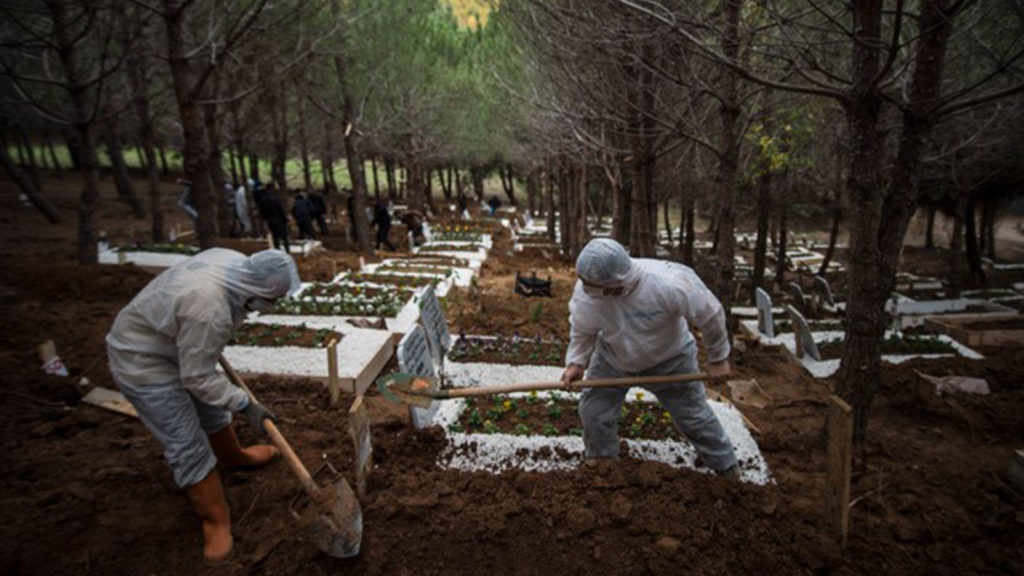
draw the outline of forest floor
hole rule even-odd
[[[0,443],[7,460],[1,470],[0,572],[7,574],[481,574],[643,574],[770,573],[903,574],[1024,573],[1024,495],[1003,480],[1007,464],[1024,437],[1024,356],[1019,349],[987,350],[988,360],[921,360],[885,369],[870,423],[870,440],[856,456],[848,549],[838,549],[823,517],[825,458],[823,435],[827,398],[835,382],[816,380],[776,349],[754,347],[735,358],[737,379],[755,378],[772,398],[764,410],[741,407],[760,432],[754,433],[776,482],[761,488],[660,464],[627,459],[584,466],[568,472],[491,474],[439,470],[434,463],[444,443],[441,430],[414,431],[402,409],[369,395],[375,463],[363,505],[365,531],[361,555],[348,561],[325,557],[299,530],[287,507],[298,487],[283,462],[258,471],[226,471],[225,481],[238,552],[234,565],[216,570],[201,565],[201,530],[183,493],[174,486],[158,445],[138,421],[81,404],[74,384],[83,373],[98,385],[111,386],[102,341],[115,315],[152,276],[132,266],[79,266],[70,262],[75,223],[70,209],[64,225],[48,227],[31,208],[19,207],[9,181],[0,180],[3,345],[0,349]],[[457,292],[445,302],[452,332],[568,338],[567,302],[574,278],[568,260],[516,257],[507,242],[498,242],[476,288]],[[258,377],[249,383],[280,418],[281,427],[305,463],[328,460],[352,481],[354,453],[342,405],[329,409],[326,392],[318,383]],[[953,396],[922,403],[914,394],[915,369],[933,375],[958,374],[986,377],[993,392],[988,397]],[[522,299],[511,291],[515,271],[553,277],[552,299]],[[332,251],[301,263],[306,278],[357,265],[353,254]],[[35,345],[53,338],[73,377],[48,376],[40,369]],[[107,189],[99,209],[101,225],[118,234],[129,228],[127,211]],[[46,182],[59,206],[73,206],[74,180]],[[235,424],[244,443],[256,440],[241,418]]]

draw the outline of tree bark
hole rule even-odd
[[[32,180],[34,187],[37,191],[42,191],[42,184],[38,166],[37,166],[34,149],[26,131],[22,125],[17,124],[16,129],[18,133],[20,143],[24,150],[25,160],[25,165],[28,169],[29,174]]]
[[[376,157],[372,157],[371,161],[375,199],[380,199],[380,193],[378,171],[378,167]]]
[[[40,194],[31,179],[20,169],[9,155],[7,140],[0,138],[0,160],[9,176],[29,200],[32,205],[38,209],[51,224],[61,223],[62,219],[54,206]]]
[[[818,274],[825,277],[835,253],[842,216],[842,202],[840,190],[837,188],[834,192],[832,212],[832,221],[829,239],[829,244],[823,261],[819,269]]]
[[[355,223],[355,238],[360,250],[371,255],[375,252],[368,233],[368,222],[364,216],[366,203],[366,184],[359,132],[355,125],[357,115],[347,75],[347,63],[340,47],[334,56],[335,69],[341,98],[343,143],[345,147],[347,162],[352,184],[353,205],[356,212],[353,219]],[[341,0],[332,0],[332,12],[336,17],[340,17],[341,9]],[[339,45],[344,47],[344,35]]]
[[[779,289],[784,287],[786,272],[786,255],[788,239],[788,210],[785,202],[780,202],[778,209],[778,221],[777,228],[779,237],[776,243],[776,266],[775,283]]]
[[[964,218],[967,206],[967,193],[961,191],[958,196],[953,218],[953,228],[948,253],[949,273],[946,296],[950,298],[959,298],[963,289],[965,278],[963,250],[963,240]]]
[[[758,211],[757,232],[754,254],[754,260],[751,284],[751,297],[753,298],[754,288],[765,288],[764,280],[767,258],[768,237],[772,206],[771,197],[771,191],[772,175],[766,163],[762,168],[762,172],[758,180],[758,190],[757,207]]]
[[[934,227],[936,212],[937,210],[935,204],[930,204],[926,207],[927,213],[925,241],[925,249],[930,251],[934,249]]]
[[[164,0],[164,20],[167,36],[168,51],[167,56],[170,68],[184,136],[183,165],[186,179],[191,182],[192,198],[198,214],[197,235],[200,247],[204,249],[212,247],[218,234],[216,216],[216,207],[212,194],[205,134],[198,97],[198,79],[188,55],[184,17],[184,10],[188,3],[183,0]]]
[[[169,175],[170,170],[165,151],[163,147],[158,148],[160,162],[161,166],[161,175],[165,176]]]
[[[719,181],[719,208],[716,234],[717,238],[716,246],[718,279],[717,284],[717,295],[728,315],[730,315],[733,294],[735,242],[735,215],[734,211],[736,180],[741,140],[737,128],[740,112],[738,96],[738,73],[731,67],[722,67],[723,79],[720,96],[721,107],[720,112],[722,151],[719,161],[718,177]],[[737,61],[739,53],[739,25],[741,0],[724,0],[723,54],[731,62]]]
[[[481,167],[477,166],[472,168],[471,169],[471,176],[474,193],[479,201],[484,201],[484,174],[485,170]]]
[[[554,183],[554,167],[549,164],[546,170],[547,174],[542,174],[541,180],[544,191],[544,205],[546,216],[547,235],[550,242],[555,243],[557,238],[556,231],[555,208],[553,195]]]
[[[110,158],[115,181],[115,187],[119,197],[129,206],[135,219],[144,219],[147,213],[135,193],[124,159],[120,137],[116,130],[114,119],[107,121],[106,132],[106,142],[108,154]]]
[[[696,205],[695,199],[693,193],[686,196],[685,205],[686,224],[685,235],[685,240],[683,246],[683,261],[689,266],[693,266],[694,262],[695,229]]]
[[[970,194],[967,200],[964,219],[965,225],[964,235],[966,247],[966,255],[972,280],[977,280],[983,285],[987,285],[987,279],[982,264],[976,220],[976,199],[974,194]]]
[[[44,132],[44,138],[45,144],[49,154],[53,170],[58,171],[62,171],[63,169],[56,153],[52,138],[48,132]]]

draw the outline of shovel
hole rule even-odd
[[[359,554],[363,529],[361,508],[350,485],[344,478],[340,478],[333,486],[320,488],[272,420],[263,421],[266,431],[272,442],[281,452],[292,471],[298,478],[312,505],[317,507],[308,524],[308,528],[318,548],[326,554],[338,558],[346,558]],[[252,402],[257,402],[256,397],[225,358],[221,355],[220,364],[231,381],[246,391]]]
[[[442,389],[437,378],[420,376],[404,373],[396,373],[379,377],[376,382],[377,389],[383,396],[396,403],[403,403],[427,409],[433,401],[519,392],[546,390],[565,390],[576,391],[584,388],[603,387],[625,387],[707,380],[709,376],[705,373],[698,373],[582,380],[573,382],[568,388],[560,381],[550,381],[528,382],[497,386],[453,388]]]

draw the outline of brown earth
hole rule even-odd
[[[227,471],[225,477],[238,553],[233,566],[215,571],[202,567],[200,527],[181,491],[174,487],[158,446],[139,421],[81,404],[74,384],[83,373],[94,383],[113,386],[105,368],[103,337],[117,312],[152,276],[132,266],[79,266],[71,263],[75,180],[47,177],[44,188],[68,220],[63,226],[47,227],[31,209],[19,207],[10,182],[0,179],[3,332],[0,350],[0,444],[6,457],[1,473],[0,571],[6,574],[482,574],[670,574],[689,573],[912,574],[1024,574],[1024,495],[1004,479],[1010,456],[1024,441],[1024,360],[1019,348],[992,354],[984,362],[953,358],[886,366],[873,409],[867,443],[857,454],[848,549],[838,549],[822,516],[825,458],[822,432],[831,382],[815,381],[778,349],[754,348],[734,356],[736,378],[756,378],[773,400],[764,410],[745,409],[776,483],[760,488],[657,464],[630,460],[596,463],[569,472],[492,474],[443,471],[434,465],[443,441],[440,430],[413,431],[401,408],[369,395],[375,465],[363,507],[365,530],[361,556],[343,561],[323,556],[306,538],[287,509],[298,487],[282,462],[259,471]],[[498,253],[476,288],[449,300],[447,314],[454,329],[483,334],[544,332],[543,337],[567,337],[566,305],[574,278],[565,263],[553,263],[554,299],[522,299],[511,292],[513,275],[543,264]],[[299,456],[314,469],[326,457],[352,481],[353,454],[342,406],[331,409],[323,386],[305,381],[261,378],[250,382],[263,401],[274,409]],[[993,392],[988,396],[951,396],[923,402],[914,394],[917,370],[935,375],[956,374],[986,377]],[[127,236],[128,215],[105,181],[99,210],[102,227]],[[71,379],[43,374],[35,346],[52,337],[72,375]],[[235,424],[244,443],[255,440],[242,418]],[[531,321],[532,305],[545,303],[539,320]],[[353,259],[351,254],[327,253],[322,260]]]
[[[231,343],[236,345],[273,347],[284,346],[309,347],[324,348],[331,339],[340,341],[343,337],[340,333],[327,329],[308,329],[300,327],[275,324],[261,324],[245,323],[236,331]]]

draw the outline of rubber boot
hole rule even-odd
[[[206,478],[194,485],[186,487],[185,490],[197,514],[201,520],[204,538],[203,556],[207,565],[216,566],[226,564],[231,558],[233,551],[233,538],[231,534],[230,513],[226,500],[218,471],[214,469]]]
[[[232,426],[228,425],[220,431],[208,436],[210,444],[219,462],[231,467],[255,467],[262,466],[272,461],[281,454],[273,445],[263,444],[254,445],[243,449]]]

